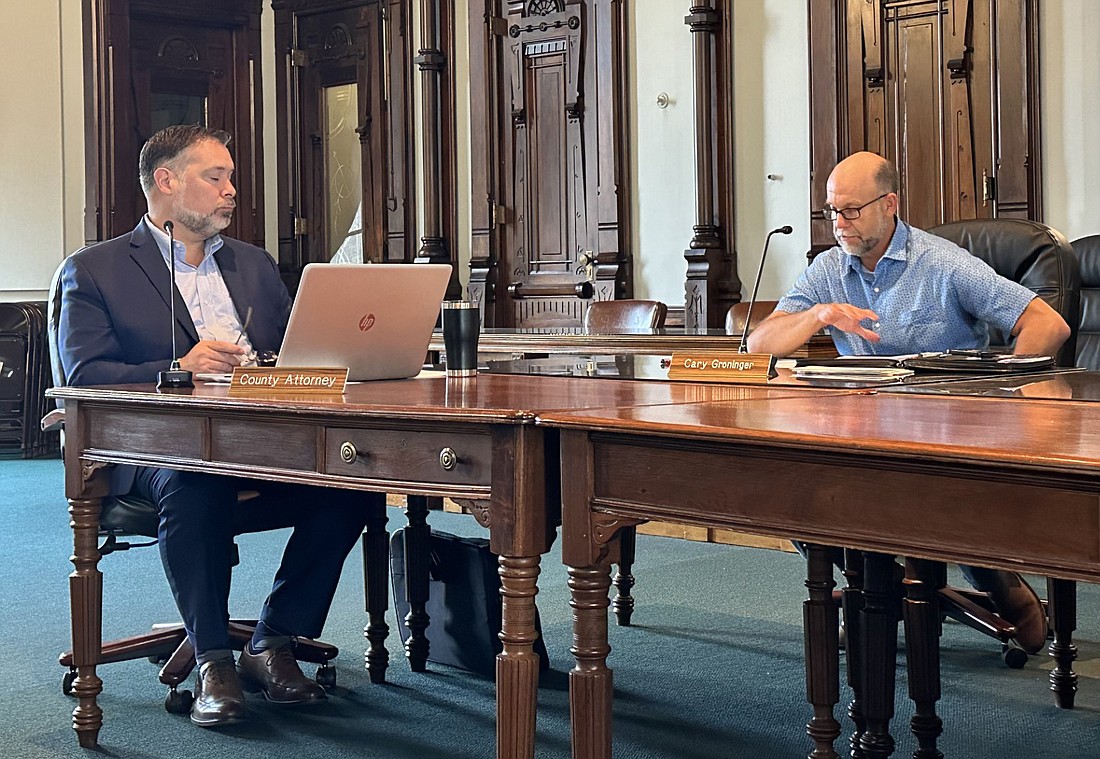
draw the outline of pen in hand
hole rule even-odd
[[[249,306],[246,313],[246,317],[237,337],[234,344],[239,344],[241,339],[243,338],[249,326],[253,311],[252,307]]]

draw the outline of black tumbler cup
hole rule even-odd
[[[477,354],[480,324],[480,312],[477,303],[468,301],[444,301],[442,305],[442,323],[446,360],[446,372],[449,377],[466,377],[475,376],[477,372]]]

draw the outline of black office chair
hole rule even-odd
[[[1093,370],[1100,370],[1100,235],[1094,235],[1071,242],[1078,259],[1080,275],[1080,315],[1078,320],[1076,356],[1076,365]]]
[[[933,228],[929,232],[954,242],[985,261],[1000,275],[1024,285],[1035,292],[1062,316],[1071,328],[1071,335],[1056,357],[1060,366],[1073,366],[1076,360],[1078,328],[1081,311],[1081,280],[1077,257],[1073,248],[1061,233],[1041,223],[1015,219],[982,219],[954,222]],[[1005,663],[1012,668],[1022,668],[1028,659],[1027,653],[1011,644],[1016,632],[1015,627],[996,614],[987,594],[965,589],[944,587],[939,590],[940,610],[948,616],[1001,641]],[[1048,578],[1048,597],[1056,608],[1069,611],[1075,607],[1075,582]],[[990,328],[990,345],[1009,346],[1010,337]]]
[[[663,328],[667,314],[667,306],[660,301],[623,299],[619,300],[599,301],[592,303],[585,312],[583,324],[585,332],[596,334],[616,334],[653,332]],[[634,607],[634,600],[631,594],[635,581],[631,571],[636,555],[636,528],[632,526],[620,530],[620,558],[613,581],[616,592],[612,605],[619,626],[629,626]]]
[[[169,686],[164,708],[172,713],[189,713],[193,699],[191,691],[177,687],[189,677],[196,664],[194,652],[182,624],[153,625],[151,632],[103,643],[97,663],[102,664],[145,658],[163,665],[159,674],[160,681]],[[103,498],[100,519],[100,533],[104,540],[99,549],[101,556],[131,548],[155,545],[159,520],[154,503],[131,496]],[[235,514],[235,534],[264,531],[292,525],[273,519],[255,492],[243,492],[238,495],[238,504]],[[319,641],[296,639],[293,652],[298,660],[319,664],[315,679],[320,684],[329,688],[336,683],[336,670],[330,663],[339,653],[336,647]],[[66,385],[58,354],[58,324],[60,316],[60,266],[51,281],[48,308],[48,337],[54,385],[60,387]],[[234,650],[240,650],[252,637],[257,620],[231,620],[229,632]],[[76,676],[72,650],[60,654],[59,663],[68,669],[62,680],[62,691],[71,696]],[[51,428],[63,425],[64,409],[60,408],[43,418],[43,426]],[[130,537],[149,538],[146,542],[131,542]],[[237,560],[234,544],[234,566]]]

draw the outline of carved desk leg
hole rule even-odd
[[[503,648],[496,661],[497,700],[497,745],[498,759],[530,759],[534,757],[534,744],[539,668],[539,659],[532,648],[537,636],[535,624],[537,584],[540,567],[540,557],[512,557],[501,555],[499,559],[499,570],[502,586],[502,629],[500,635]]]
[[[1076,585],[1075,581],[1048,578],[1048,613],[1054,633],[1054,639],[1049,647],[1049,654],[1055,659],[1055,666],[1050,675],[1050,688],[1055,694],[1056,705],[1060,708],[1070,709],[1074,707],[1078,678],[1073,669],[1073,663],[1077,657],[1077,649],[1072,640],[1076,622]]]
[[[806,729],[816,747],[808,756],[812,759],[838,759],[834,744],[840,733],[840,725],[834,715],[834,709],[839,700],[839,651],[838,611],[832,596],[834,586],[833,567],[828,549],[822,546],[807,545],[807,575],[806,586],[810,596],[804,603],[804,643],[805,649],[807,697],[813,708],[813,716]]]
[[[410,635],[405,645],[406,655],[413,672],[426,672],[429,644],[425,632],[430,621],[426,606],[429,594],[430,529],[427,523],[428,497],[410,495],[407,499],[407,513],[408,525],[405,532],[405,552],[406,589],[410,610],[406,617],[406,621]]]
[[[80,746],[84,748],[97,748],[103,714],[97,703],[97,696],[102,690],[102,682],[96,673],[102,640],[102,575],[98,568],[100,556],[97,543],[101,504],[100,498],[92,499],[69,499],[69,510],[74,537],[74,553],[72,559],[75,569],[69,579],[72,629],[73,662],[77,675],[72,687],[72,693],[79,701],[71,716]]]
[[[613,582],[616,589],[616,596],[613,603],[613,609],[619,626],[629,626],[635,603],[631,591],[635,583],[635,577],[631,574],[636,552],[636,528],[632,526],[622,529],[619,536],[620,546],[620,556]]]
[[[571,652],[575,658],[575,665],[569,675],[570,709],[572,726],[572,759],[605,759],[611,757],[611,718],[613,691],[613,675],[606,662],[610,649],[607,632],[608,593],[610,584],[610,564],[604,563],[590,568],[568,568],[571,597],[570,604],[573,610],[573,644]]]
[[[854,727],[850,742],[850,756],[854,759],[863,759],[863,753],[859,746],[859,742],[866,727],[862,703],[862,630],[860,622],[863,605],[863,552],[852,549],[844,549],[844,567],[845,587],[842,592],[842,604],[846,638],[846,661],[847,679],[853,694],[848,710],[848,714],[853,723]]]
[[[897,652],[897,599],[894,593],[894,558],[888,555],[865,553],[864,576],[864,607],[862,613],[861,647],[863,654],[861,665],[864,679],[863,692],[864,706],[867,728],[860,741],[860,747],[868,759],[884,759],[893,753],[896,746],[888,728],[894,713],[895,671]]]
[[[385,644],[389,631],[385,618],[388,607],[389,574],[388,561],[388,543],[386,506],[384,494],[371,493],[366,495],[370,499],[367,507],[366,529],[362,539],[366,594],[365,600],[368,623],[364,630],[368,643],[368,649],[365,654],[365,663],[372,683],[384,683],[388,666],[389,654]]]
[[[914,759],[942,759],[943,755],[937,748],[937,739],[942,733],[942,722],[936,713],[936,704],[941,695],[939,638],[941,633],[941,627],[936,579],[936,563],[927,560],[907,558],[906,563],[904,619],[906,638],[906,655],[910,697],[915,704],[915,713],[911,720],[911,731],[918,741],[918,749],[913,755]]]

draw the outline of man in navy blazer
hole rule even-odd
[[[67,259],[61,270],[58,351],[66,382],[71,385],[151,383],[173,360],[169,292],[176,302],[175,329],[181,368],[195,372],[228,372],[260,351],[278,351],[289,316],[290,300],[273,259],[262,249],[218,234],[231,222],[236,197],[227,133],[196,126],[169,127],[152,136],[142,149],[138,168],[149,211],[130,234],[87,247]],[[111,474],[110,495],[132,494],[156,503],[160,517],[158,540],[163,565],[200,666],[191,722],[206,727],[237,723],[245,714],[241,677],[258,687],[270,701],[287,704],[317,702],[327,698],[323,688],[303,675],[292,652],[293,637],[319,637],[346,557],[364,530],[363,494],[149,467],[115,466]],[[237,495],[240,490],[259,490],[271,522],[295,525],[254,636],[235,665],[228,630],[228,596]],[[164,223],[171,221],[175,238],[172,252]],[[176,269],[177,289],[172,290],[170,265]]]

